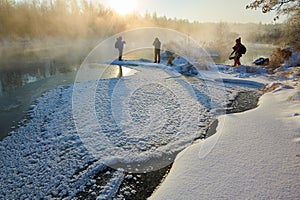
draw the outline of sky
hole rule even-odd
[[[263,14],[260,9],[254,10],[246,9],[246,5],[254,1],[255,0],[137,0],[135,10],[143,15],[147,11],[150,13],[156,12],[158,16],[165,16],[168,18],[187,19],[192,22],[194,21],[205,22],[222,22],[245,23],[274,23],[272,19],[276,16],[274,12],[267,14]],[[105,6],[109,7],[112,0],[103,0],[99,2],[102,2]],[[129,1],[131,0],[118,0],[121,1]],[[283,18],[277,22],[282,22]]]

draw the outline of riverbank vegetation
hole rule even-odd
[[[293,25],[300,22],[296,20],[299,13],[290,17],[293,19],[281,24],[255,24],[251,23],[247,24],[229,23],[224,22],[214,23],[204,23],[196,21],[192,22],[185,19],[168,18],[165,16],[159,16],[155,13],[146,13],[143,15],[136,13],[132,13],[125,16],[121,16],[113,10],[105,7],[99,2],[84,0],[53,0],[49,1],[45,0],[41,1],[35,0],[19,1],[9,0],[0,0],[0,38],[1,66],[8,66],[16,57],[28,59],[28,57],[38,58],[55,53],[54,57],[64,57],[65,52],[72,50],[79,53],[72,54],[77,58],[76,62],[80,62],[89,51],[100,41],[117,33],[130,29],[142,27],[157,27],[168,28],[176,30],[186,34],[197,41],[203,47],[214,53],[219,54],[222,59],[220,61],[227,59],[228,53],[223,49],[230,49],[233,44],[236,37],[242,36],[244,42],[248,43],[271,44],[281,47],[292,46],[298,47],[300,43],[294,42],[295,38],[300,38],[295,36],[299,35],[298,26]]]

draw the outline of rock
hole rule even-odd
[[[257,59],[253,62],[255,65],[263,65],[264,66],[269,65],[269,58],[265,58],[261,57]]]

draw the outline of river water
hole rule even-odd
[[[10,70],[8,69],[0,71],[0,140],[4,138],[10,131],[18,127],[26,115],[29,106],[39,97],[44,93],[61,85],[66,85],[74,83],[78,67],[73,67],[61,65],[54,63],[49,59],[46,63],[38,63],[28,64],[21,68]],[[107,65],[99,65],[96,67],[102,68],[104,72],[100,78],[116,78],[132,74],[133,70],[125,67],[112,65],[107,68]]]

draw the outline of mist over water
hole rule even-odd
[[[25,117],[30,105],[39,97],[44,93],[61,85],[66,85],[74,83],[76,75],[81,63],[87,55],[91,49],[99,43],[99,39],[80,40],[72,42],[67,40],[60,40],[56,39],[43,43],[35,41],[31,42],[27,41],[26,45],[19,43],[10,43],[0,46],[1,53],[0,68],[0,139],[6,136],[10,130],[18,128],[18,122]],[[103,78],[110,78],[123,76],[120,66],[112,66],[103,76]],[[96,67],[106,69],[106,66],[99,65]]]
[[[111,37],[111,39],[99,54],[95,54],[95,62],[101,59],[101,53],[110,55],[111,60],[117,58],[117,51],[113,45],[118,33],[142,27],[159,27],[177,31],[186,36],[183,40],[166,35],[160,37],[163,50],[170,49],[188,57],[196,57],[203,59],[200,54],[188,55],[187,52],[192,52],[193,47],[188,44],[192,41],[202,47],[206,55],[216,54],[212,61],[219,63],[233,64],[228,59],[237,37],[242,37],[242,42],[247,46],[247,53],[241,59],[242,64],[251,65],[253,60],[261,56],[268,57],[273,47],[259,45],[255,43],[274,43],[280,34],[281,25],[247,24],[232,24],[224,22],[216,23],[210,23],[190,22],[184,19],[170,19],[163,16],[158,16],[154,13],[147,13],[143,16],[136,13],[122,16],[112,10],[103,7],[99,2],[79,1],[20,1],[13,3],[9,1],[3,1],[0,5],[0,19],[1,23],[0,34],[0,125],[0,133],[1,137],[9,131],[11,126],[16,126],[17,122],[24,117],[29,105],[43,93],[58,86],[73,83],[77,72],[80,66],[89,53],[100,43]],[[126,42],[125,49],[132,49],[137,41],[144,41],[146,49],[139,49],[133,52],[126,52],[124,58],[129,60],[142,58],[152,60],[153,56],[152,42],[159,32],[152,32],[151,34],[123,35]],[[111,76],[114,77],[121,76],[117,66]]]
[[[0,70],[0,138],[4,138],[11,129],[11,127],[16,128],[19,121],[25,116],[30,104],[43,93],[60,85],[65,85],[74,83],[77,72],[81,63],[91,50],[105,39],[84,39],[75,41],[67,40],[49,40],[47,42],[35,41],[28,41],[25,43],[3,43],[0,47],[1,51]],[[242,64],[251,65],[253,60],[259,57],[271,54],[273,47],[268,45],[252,44],[247,45],[248,53],[241,58]],[[174,38],[167,39],[161,38],[164,50],[171,48],[175,48],[177,52],[185,53],[191,47],[186,44],[189,39],[194,40],[192,36],[184,41],[179,41]],[[126,53],[124,59],[130,60],[143,58],[153,60],[153,49],[149,48]],[[224,61],[221,55],[215,52],[209,42],[205,42],[201,45],[207,49],[207,53],[215,53],[220,56],[212,58],[214,62],[220,63],[233,64],[228,60]],[[106,71],[105,78],[119,77],[123,75],[120,71],[119,66]],[[110,52],[112,59],[117,58],[117,51],[113,46],[114,41],[111,41],[103,51]],[[126,34],[123,40],[126,40],[125,50],[135,45],[135,37],[126,37]],[[145,37],[145,46],[151,45],[154,33]],[[223,51],[225,56],[231,51],[231,45]],[[99,57],[95,57],[95,62],[101,57],[99,53]]]

